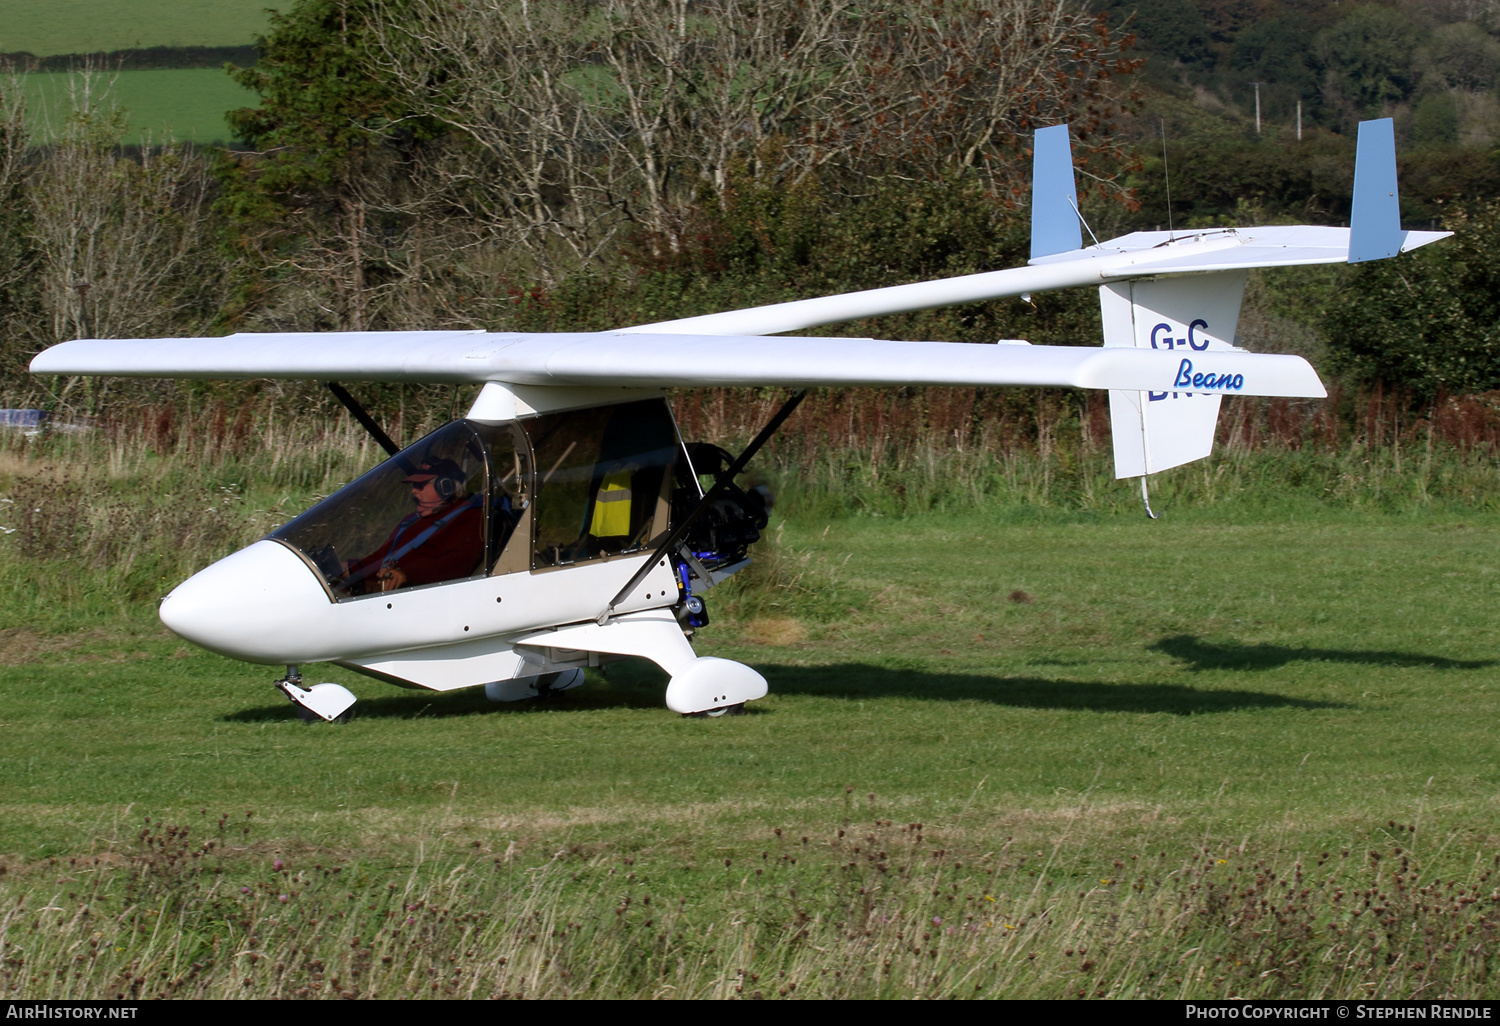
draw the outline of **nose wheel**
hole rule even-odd
[[[292,703],[299,719],[309,722],[320,721],[346,723],[352,718],[356,697],[347,689],[336,683],[326,682],[307,687],[303,686],[301,675],[296,666],[288,666],[287,675],[274,684]]]

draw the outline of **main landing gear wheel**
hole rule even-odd
[[[583,669],[576,669],[541,675],[536,678],[537,699],[545,701],[558,698],[566,692],[582,685],[586,681]]]
[[[712,656],[701,656],[676,669],[668,683],[665,699],[667,707],[675,712],[696,717],[717,717],[739,712],[746,702],[763,698],[768,692],[766,681],[757,671],[743,664]]]
[[[484,685],[484,693],[489,700],[495,702],[510,702],[531,699],[545,700],[554,699],[566,692],[585,683],[584,670],[575,668],[567,670],[495,681]]]
[[[739,715],[743,713],[745,708],[745,703],[739,703],[732,705],[724,706],[699,712],[684,714],[684,718],[716,718]]]

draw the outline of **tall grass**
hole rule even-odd
[[[810,398],[766,449],[756,471],[774,483],[792,512],[825,515],[913,515],[932,510],[982,510],[1005,515],[1133,512],[1141,509],[1137,484],[1114,479],[1106,396],[1098,393],[1063,393],[1045,390],[926,389],[891,392],[848,392]],[[1444,400],[1425,413],[1413,413],[1405,396],[1376,393],[1353,398],[1336,394],[1326,401],[1238,400],[1224,404],[1213,458],[1157,475],[1150,483],[1153,499],[1179,508],[1246,507],[1255,513],[1301,505],[1394,512],[1431,507],[1493,509],[1500,494],[1500,394]],[[782,397],[768,392],[749,399],[717,389],[681,394],[675,404],[685,437],[746,440],[768,419]]]
[[[215,403],[189,416],[170,406],[139,407],[33,438],[14,431],[0,435],[0,541],[9,558],[2,564],[25,593],[50,602],[129,604],[160,596],[191,572],[255,540],[383,459],[385,453],[347,418],[311,422],[269,406],[247,403],[235,408]]]
[[[146,821],[133,838],[109,837],[95,852],[16,868],[0,882],[0,992],[12,998],[594,997],[1015,997],[1474,998],[1487,996],[1500,949],[1496,855],[1476,850],[1468,869],[1443,876],[1425,856],[1445,844],[1414,825],[1397,825],[1337,850],[1299,854],[1216,847],[1132,855],[1101,862],[1063,839],[1040,851],[1005,836],[972,851],[926,826],[882,819],[875,801],[849,795],[843,816],[805,833],[779,827],[704,857],[665,848],[626,852],[603,845],[536,850],[499,839],[393,866],[255,841],[250,812],[181,826]]]

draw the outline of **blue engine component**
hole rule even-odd
[[[707,626],[710,620],[706,610],[706,604],[702,598],[692,594],[690,579],[691,571],[687,564],[681,563],[677,567],[680,584],[680,593],[681,599],[677,608],[679,620],[687,626],[695,629]]]

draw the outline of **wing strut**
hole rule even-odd
[[[401,448],[385,433],[365,409],[349,392],[336,382],[324,382],[329,390],[364,428],[367,432],[390,456],[395,456]]]
[[[653,567],[686,536],[688,529],[713,502],[718,499],[750,460],[780,427],[805,397],[807,389],[800,389],[793,394],[749,445],[717,479],[700,501],[667,537],[612,599],[598,617],[597,622],[602,626],[608,622],[618,604],[626,598],[650,572]]]

